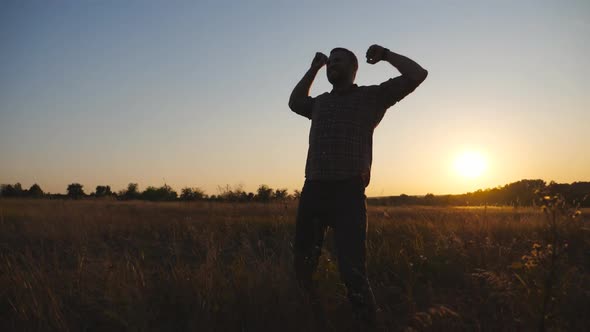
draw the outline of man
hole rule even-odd
[[[367,227],[365,187],[369,184],[372,158],[372,134],[384,115],[386,110],[409,94],[426,79],[427,71],[410,59],[378,45],[371,45],[366,53],[367,62],[371,65],[383,60],[397,68],[401,75],[378,85],[368,86],[357,86],[354,81],[358,65],[357,57],[349,50],[342,48],[332,49],[329,57],[317,52],[310,68],[293,90],[289,100],[289,109],[312,120],[311,125],[304,183],[297,213],[295,244],[295,268],[297,281],[317,302],[317,296],[312,280],[312,276],[317,267],[326,228],[330,226],[334,233],[340,275],[347,288],[348,296],[353,306],[357,318],[369,325],[374,325],[376,321],[376,303],[367,277],[366,260],[366,241]],[[309,90],[317,73],[325,64],[327,68],[327,78],[333,87],[331,92],[324,93],[314,98],[309,96]]]

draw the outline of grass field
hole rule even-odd
[[[0,330],[114,331],[119,330],[264,331],[314,331],[313,316],[308,304],[295,286],[292,248],[296,203],[242,204],[197,202],[191,203],[159,203],[88,200],[3,200],[0,205]],[[529,330],[580,331],[590,329],[590,221],[586,211],[574,218],[530,208],[484,208],[374,207],[369,208],[368,270],[380,311],[379,316],[385,329],[391,331],[524,331]],[[323,303],[329,321],[335,331],[345,331],[352,325],[350,308],[335,264],[333,243],[328,235],[317,276]]]

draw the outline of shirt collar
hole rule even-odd
[[[331,95],[345,95],[351,93],[354,89],[358,88],[357,84],[354,84],[350,86],[350,87],[343,90],[341,90],[337,92],[333,89],[330,92]]]

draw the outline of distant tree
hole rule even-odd
[[[243,190],[243,186],[240,184],[233,187],[229,185],[222,186],[218,186],[218,190],[219,194],[217,195],[217,199],[219,200],[235,202],[240,201],[248,201],[248,194]]]
[[[141,193],[141,198],[152,201],[167,201],[174,200],[178,197],[177,193],[171,187],[166,184],[162,185],[164,186],[158,188],[151,186],[147,187],[145,191]]]
[[[28,190],[27,195],[30,197],[39,198],[43,196],[44,194],[43,190],[41,188],[38,184],[34,183]]]
[[[578,204],[582,207],[590,207],[590,182],[573,182],[570,186],[567,194],[565,195],[568,200],[570,200],[573,205],[578,205]]]
[[[246,202],[250,200],[249,194],[244,191],[240,191],[238,197],[238,201],[241,202]]]
[[[294,194],[292,195],[293,199],[300,199],[301,197],[301,191],[300,191],[296,189],[295,191],[294,189]]]
[[[429,193],[424,196],[424,204],[427,205],[433,205],[435,202],[435,195],[431,193]]]
[[[440,199],[440,203],[443,205],[450,205],[452,202],[452,198],[453,196],[449,194],[446,195],[441,198],[443,199]]]
[[[127,196],[134,198],[139,196],[138,184],[136,183],[130,183],[128,184],[127,193],[126,191]]]
[[[544,194],[549,195],[561,195],[566,201],[574,206],[586,207],[590,207],[590,182],[574,182],[571,184],[562,184],[551,181],[544,191]]]
[[[14,197],[15,195],[15,191],[13,186],[9,184],[2,184],[0,191],[0,195],[4,197]]]
[[[269,202],[272,197],[273,193],[273,189],[268,186],[264,184],[261,184],[257,190],[257,194],[256,196],[257,200],[264,202]]]
[[[138,199],[140,198],[140,194],[138,190],[138,184],[136,183],[129,183],[126,190],[121,190],[118,195],[118,199],[129,200],[134,199]]]
[[[82,185],[78,183],[73,183],[67,186],[67,196],[71,198],[77,199],[82,197],[86,195],[85,194],[83,190],[83,185]]]
[[[104,186],[102,185],[98,185],[96,188],[95,193],[95,197],[102,197],[109,196],[113,194],[109,185]]]
[[[205,194],[203,190],[197,187],[192,188],[188,187],[186,187],[181,190],[180,200],[189,201],[201,200],[205,198]]]
[[[411,200],[411,197],[409,195],[405,194],[402,193],[399,197],[399,203],[403,205],[404,204],[409,204]]]
[[[165,184],[162,187],[158,188],[159,192],[164,200],[176,200],[178,197],[178,195],[176,191],[175,191],[169,186]]]
[[[7,184],[2,185],[1,194],[2,196],[7,197],[19,197],[24,195],[25,194],[20,183],[17,183],[13,185]]]
[[[273,200],[274,199],[281,200],[285,200],[288,196],[288,190],[286,189],[276,189],[272,195]]]
[[[141,194],[141,199],[154,201],[158,200],[158,188],[153,186],[148,186]]]

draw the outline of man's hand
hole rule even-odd
[[[328,59],[328,57],[324,54],[320,52],[317,52],[315,55],[314,59],[312,61],[311,68],[317,71],[318,70],[322,68],[327,63]]]
[[[375,44],[371,46],[370,46],[367,51],[366,53],[367,63],[372,64],[374,64],[380,61],[385,59],[387,54],[387,49],[381,46]]]

